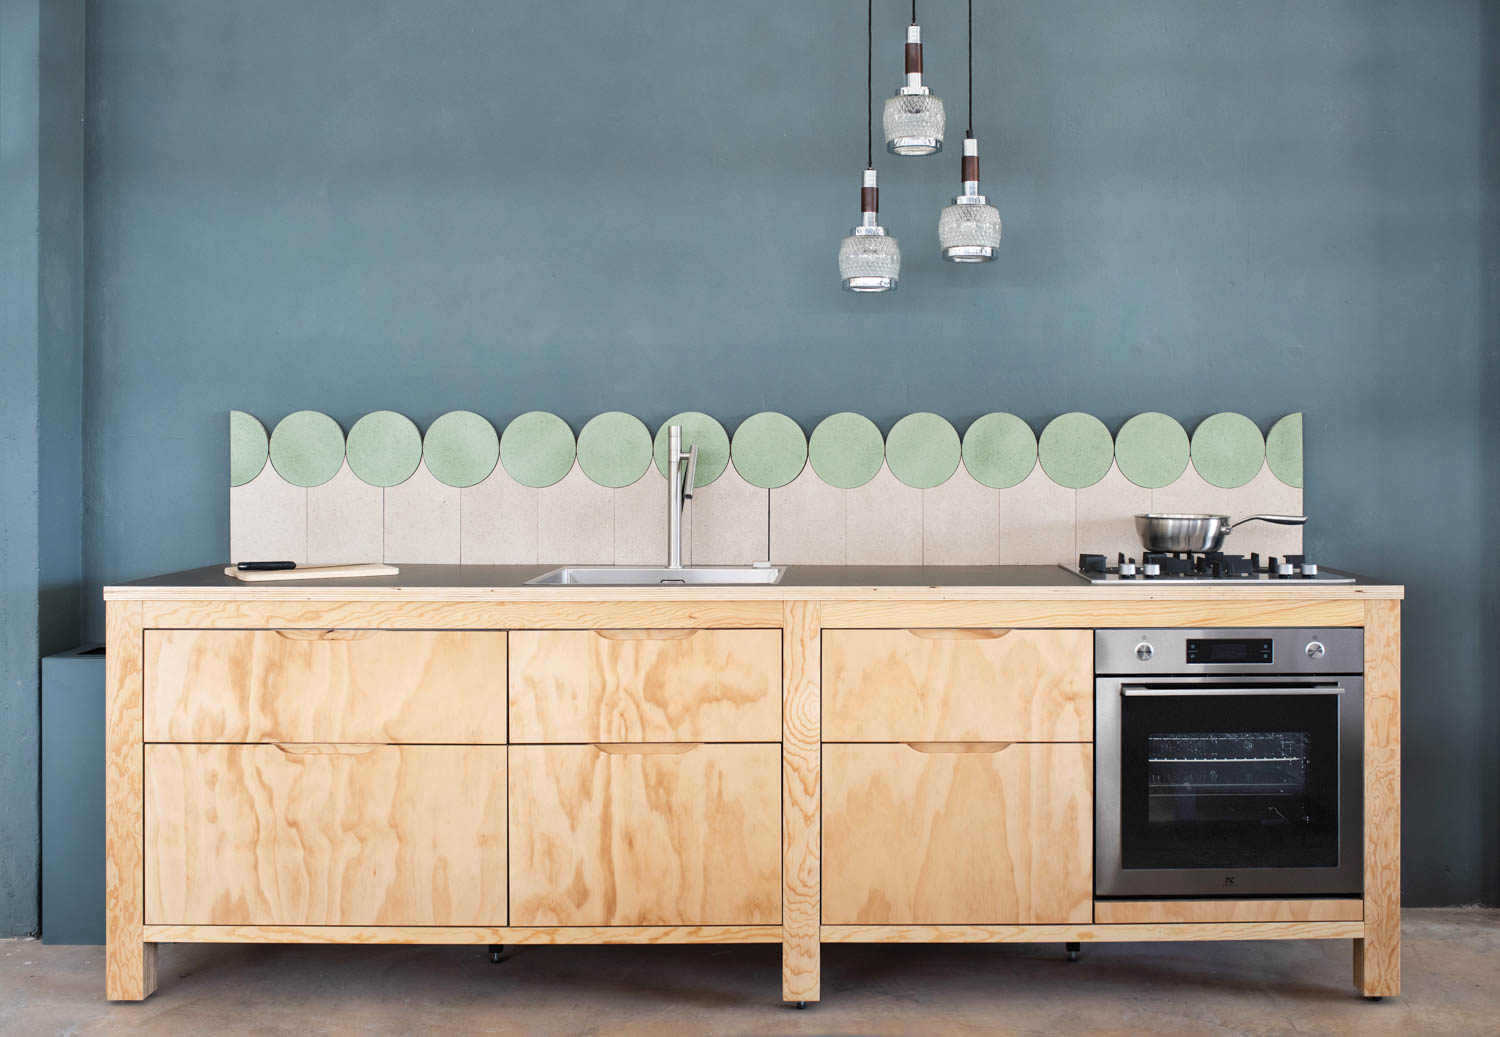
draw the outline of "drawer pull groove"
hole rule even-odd
[[[277,742],[272,744],[284,754],[295,756],[330,755],[363,755],[386,746],[372,743],[289,743]]]
[[[614,755],[684,755],[702,746],[702,742],[660,742],[658,743],[591,743],[595,749],[603,753]]]
[[[644,640],[685,640],[694,636],[699,631],[692,629],[599,629],[594,632],[600,637],[608,640],[619,641]]]
[[[1000,752],[1008,748],[1013,742],[985,742],[975,741],[953,742],[931,741],[904,742],[910,748],[918,752],[928,754],[992,754]]]
[[[1001,628],[910,628],[906,631],[911,635],[929,640],[998,640],[1013,632],[1009,629]]]
[[[373,630],[328,629],[324,630],[278,630],[274,632],[283,639],[295,641],[351,641],[364,640],[374,637],[379,631]]]

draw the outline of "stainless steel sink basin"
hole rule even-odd
[[[559,567],[526,582],[530,585],[549,586],[614,586],[693,585],[697,586],[734,585],[771,585],[779,582],[786,568],[777,566],[709,567],[685,567],[674,569],[663,567],[595,566],[591,567]]]

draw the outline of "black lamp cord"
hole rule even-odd
[[[966,139],[973,139],[973,48],[972,44],[973,32],[973,0],[968,0],[968,39],[967,43],[968,55],[968,126],[966,130]]]

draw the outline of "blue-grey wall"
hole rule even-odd
[[[89,2],[85,582],[92,636],[101,634],[100,584],[223,560],[227,536],[225,411],[239,407],[271,420],[300,407],[324,408],[344,422],[386,406],[425,421],[450,408],[472,408],[500,421],[525,408],[551,408],[576,423],[610,407],[657,419],[689,407],[729,422],[767,407],[807,423],[849,407],[889,425],[908,410],[933,409],[960,423],[997,408],[1040,422],[1072,408],[1114,419],[1157,408],[1189,422],[1225,408],[1268,421],[1294,409],[1307,412],[1309,549],[1323,561],[1406,583],[1405,880],[1409,903],[1500,902],[1496,578],[1478,566],[1497,527],[1496,453],[1495,4],[1475,0],[978,0],[976,88],[986,187],[1007,220],[1001,260],[983,268],[947,268],[935,258],[936,212],[957,187],[957,157],[895,161],[881,154],[883,220],[905,247],[902,289],[890,298],[839,294],[834,250],[855,217],[863,147],[863,4],[771,0],[748,4],[271,0]],[[961,6],[926,4],[929,80],[962,128]],[[877,98],[898,84],[902,4],[878,2]]]

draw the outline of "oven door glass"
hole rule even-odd
[[[1139,687],[1128,690],[1122,703],[1121,780],[1121,865],[1123,869],[1329,868],[1339,866],[1339,696],[1336,691],[1269,694],[1223,685],[1203,684],[1165,688]]]

